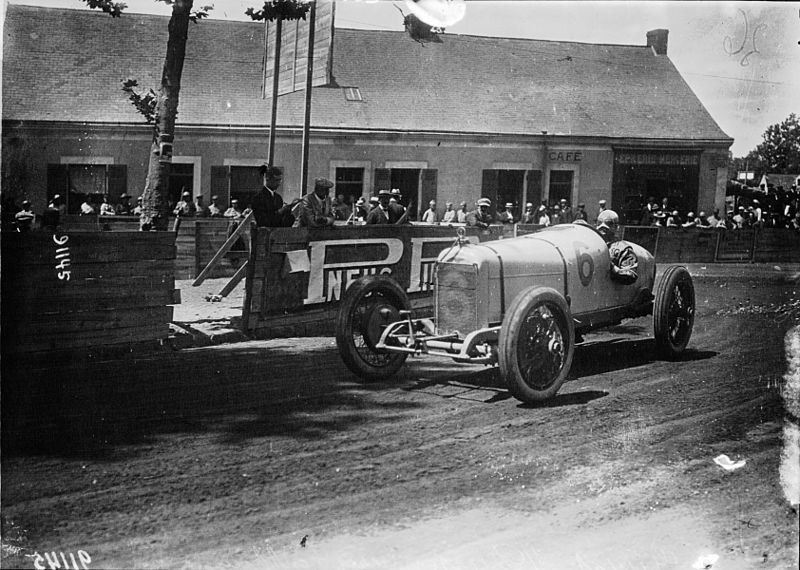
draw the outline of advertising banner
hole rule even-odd
[[[263,288],[255,287],[253,292],[262,294],[260,300],[254,299],[253,311],[265,315],[275,315],[317,308],[325,308],[341,300],[347,288],[359,278],[368,275],[387,275],[396,281],[412,298],[430,295],[433,284],[433,267],[440,252],[455,245],[457,237],[454,227],[413,225],[403,226],[379,225],[349,227],[343,226],[327,229],[282,228],[270,230],[264,244],[265,262],[257,262],[254,278],[263,282]],[[503,228],[498,226],[483,231],[473,228],[465,228],[467,239],[474,243],[502,238]]]

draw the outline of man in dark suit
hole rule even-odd
[[[284,203],[282,196],[277,191],[282,183],[283,177],[281,170],[273,166],[263,164],[260,168],[263,184],[261,190],[253,197],[251,206],[258,227],[292,227],[295,218],[291,213],[292,205]]]

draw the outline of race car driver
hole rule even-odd
[[[630,243],[620,240],[615,240],[616,234],[619,224],[619,217],[613,210],[607,209],[600,212],[598,216],[596,228],[608,246],[611,260],[611,278],[619,283],[626,284],[634,283],[637,279],[638,259]]]

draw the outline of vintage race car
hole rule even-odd
[[[434,318],[413,318],[406,292],[388,276],[365,276],[351,285],[343,297],[336,323],[336,340],[341,357],[350,370],[366,380],[385,379],[398,371],[409,355],[445,355],[458,362],[497,365],[511,393],[522,402],[533,403],[555,396],[571,368],[576,341],[589,331],[618,324],[624,319],[653,315],[656,348],[661,357],[675,358],[686,348],[693,328],[695,304],[693,281],[685,267],[670,265],[655,284],[656,265],[653,256],[641,246],[631,244],[638,258],[638,278],[633,284],[622,284],[612,279],[609,248],[597,231],[585,223],[558,225],[514,238],[473,244],[464,238],[463,231],[453,245],[439,254],[434,271]]]

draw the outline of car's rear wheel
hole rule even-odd
[[[554,396],[562,385],[570,369],[574,352],[575,336],[574,325],[568,305],[563,295],[551,288],[538,287],[526,290],[516,298],[507,312],[500,331],[499,340],[499,365],[501,373],[511,393],[518,399],[527,403],[539,402]]]
[[[691,277],[687,269],[681,266],[671,266],[666,270],[657,286],[653,308],[655,341],[658,353],[662,358],[672,359],[678,357],[685,349],[691,336],[693,326],[695,309],[695,294]]]
[[[367,276],[359,279],[347,288],[337,316],[336,331],[337,346],[342,359],[350,370],[365,380],[375,380],[390,377],[400,369],[407,358],[407,354],[375,349],[385,327],[401,319],[400,310],[409,310],[410,304],[405,291],[393,280],[384,276]]]

